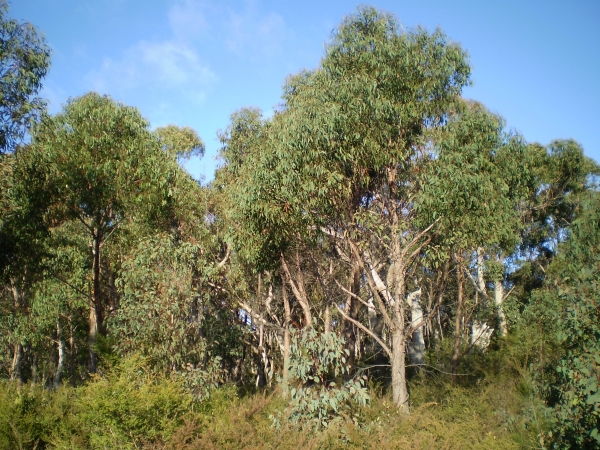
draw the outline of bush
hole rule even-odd
[[[344,382],[343,377],[349,374],[349,367],[346,363],[346,358],[349,353],[344,344],[344,339],[334,333],[317,333],[313,328],[299,332],[292,330],[289,367],[289,382],[291,398],[290,407],[288,411],[290,422],[299,426],[314,429],[326,428],[329,424],[342,418],[348,419],[353,418],[353,409],[357,406],[365,406],[370,400],[366,387],[366,377],[356,377]],[[280,424],[279,419],[274,417],[274,421],[276,425]]]

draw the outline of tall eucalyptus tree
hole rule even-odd
[[[169,174],[161,171],[168,156],[161,149],[160,141],[150,132],[148,123],[136,109],[118,103],[106,96],[91,93],[69,101],[60,114],[46,118],[33,129],[33,145],[18,155],[24,175],[23,183],[35,182],[29,192],[29,198],[44,194],[50,196],[51,202],[46,214],[55,223],[70,220],[77,222],[81,230],[89,237],[92,287],[89,302],[89,371],[96,372],[97,358],[94,349],[98,333],[105,333],[103,325],[106,302],[101,283],[102,255],[104,246],[128,219],[143,217],[148,220],[161,220],[164,208],[169,206],[168,180]]]

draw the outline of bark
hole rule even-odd
[[[501,280],[495,282],[494,290],[495,298],[495,304],[497,311],[497,318],[500,335],[504,337],[507,333],[507,329],[506,318],[502,305],[504,298],[504,292],[503,285]]]
[[[461,333],[463,298],[463,274],[461,265],[459,261],[457,269],[457,287],[458,291],[457,298],[457,307],[455,325],[454,344],[454,348],[452,360],[452,372],[454,375],[458,373],[458,367],[460,355]]]
[[[75,347],[74,332],[71,317],[69,317],[69,354],[70,358],[69,364],[70,380],[71,386],[75,387],[76,383],[75,376],[75,362],[74,358],[75,352]]]
[[[13,359],[11,367],[11,374],[10,379],[14,381],[15,380],[19,381],[20,383],[24,382],[23,378],[22,369],[23,353],[24,355],[23,347],[21,343],[16,343],[14,347]]]
[[[350,319],[357,320],[360,309],[360,301],[356,298],[359,294],[360,286],[360,268],[358,265],[354,265],[350,277],[350,292],[353,294],[348,294],[346,305],[346,313]],[[346,348],[349,352],[347,363],[349,370],[346,377],[350,377],[354,374],[354,370],[356,358],[356,336],[354,324],[349,319],[344,319],[343,328],[343,334],[345,341]]]
[[[408,304],[411,309],[411,326],[420,325],[414,329],[409,347],[409,355],[411,359],[411,364],[420,365],[424,364],[424,360],[425,344],[423,330],[423,312],[420,301],[422,292],[420,288],[419,289],[410,294],[407,299]]]
[[[24,351],[23,345],[20,342],[13,345],[13,360],[11,365],[10,376],[10,380],[17,380],[22,384],[24,381],[22,370]],[[15,281],[11,279],[11,290],[12,290],[14,306],[15,310],[20,310],[22,307],[22,293]]]
[[[102,319],[100,307],[101,307],[100,292],[100,264],[101,230],[96,230],[93,241],[93,246],[92,250],[93,256],[93,287],[92,296],[90,300],[89,323],[89,335],[88,339],[89,351],[89,364],[88,369],[91,374],[96,373],[97,369],[97,356],[95,352],[95,348],[97,341],[97,337]]]
[[[404,330],[400,329],[395,329],[392,333],[392,350],[393,354],[392,361],[392,391],[393,401],[397,406],[400,412],[404,414],[409,414],[408,393],[406,379],[405,354],[405,349]]]
[[[489,345],[491,336],[494,330],[489,327],[487,323],[477,320],[473,320],[471,327],[471,348],[475,347],[475,346],[485,351]],[[484,264],[483,249],[478,246],[477,253],[477,268],[476,291],[476,304],[478,304],[479,295],[482,295],[482,306],[485,310],[488,307],[486,289],[484,277]]]
[[[259,364],[256,383],[256,387],[264,387],[266,384],[266,378],[265,374],[266,370],[266,363],[264,343],[264,324],[260,321],[259,328],[259,344],[258,348],[259,358]]]
[[[62,379],[65,365],[66,357],[66,344],[63,336],[62,327],[59,320],[57,326],[58,355],[58,361],[54,383],[54,388],[57,390],[60,386]]]
[[[284,363],[283,368],[282,379],[283,393],[284,397],[287,396],[289,377],[289,370],[290,346],[290,334],[291,314],[291,310],[285,286],[285,284],[282,288],[282,293],[284,308],[284,336],[283,357]]]
[[[304,313],[304,326],[308,328],[312,327],[312,316],[307,296],[305,290],[298,259],[297,260],[297,274],[298,278],[297,282],[293,279],[283,254],[281,254],[281,261],[286,279],[295,297],[299,303]]]
[[[34,386],[38,381],[39,370],[38,363],[38,354],[36,353],[32,355],[31,370],[31,381]]]

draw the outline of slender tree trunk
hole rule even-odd
[[[62,327],[59,320],[57,323],[57,330],[58,352],[58,361],[54,383],[54,387],[56,391],[59,388],[62,380],[66,359],[66,344],[64,339]]]
[[[504,291],[502,282],[502,280],[495,281],[494,289],[495,299],[495,305],[497,309],[497,316],[499,331],[501,336],[506,336],[507,330],[506,317],[502,306],[504,298]]]
[[[23,383],[22,369],[23,353],[23,347],[21,343],[16,343],[13,347],[13,360],[11,366],[11,372],[10,379],[20,381],[18,382]]]
[[[452,372],[454,375],[458,373],[458,367],[460,355],[461,334],[463,299],[463,275],[461,262],[458,260],[457,269],[457,287],[458,291],[457,298],[457,307],[455,324],[454,345],[454,350],[452,360]]]
[[[23,346],[21,342],[19,342],[13,345],[13,360],[11,365],[10,378],[12,380],[17,380],[22,384],[24,381],[22,371],[24,352]],[[14,279],[11,278],[11,288],[13,296],[14,309],[18,314],[23,307],[22,302],[22,293]]]
[[[256,387],[264,387],[266,384],[265,374],[266,368],[265,360],[264,337],[264,325],[262,321],[260,321],[259,328],[259,341],[258,352],[259,360],[258,371],[256,383]]]
[[[477,347],[485,351],[489,345],[490,339],[493,329],[489,327],[487,323],[474,319],[471,324],[471,348]],[[488,305],[486,299],[486,289],[484,277],[484,255],[482,247],[477,247],[477,277],[476,281],[478,290],[475,294],[475,304],[478,305],[480,296],[481,294],[482,303],[481,301],[482,308],[487,309]]]
[[[393,355],[391,363],[392,363],[392,391],[393,401],[397,406],[400,412],[405,414],[409,414],[408,393],[406,379],[405,354],[405,345],[404,330],[398,328],[392,331],[392,349]]]
[[[423,323],[423,311],[421,305],[421,289],[419,289],[410,294],[407,299],[411,310],[411,324],[417,324],[421,323],[421,325],[414,330],[409,347],[409,353],[411,360],[411,364],[420,365],[424,364],[424,358],[425,346],[422,321]]]
[[[72,321],[72,316],[69,316],[69,373],[71,386],[75,387],[76,382],[75,381],[75,348],[74,333]]]
[[[346,319],[344,319],[343,330],[343,336],[345,340],[346,348],[349,352],[347,363],[349,370],[347,377],[353,377],[356,358],[356,335],[353,323]],[[348,294],[346,304],[346,314],[352,319],[357,321],[360,309],[360,302],[352,295]],[[354,264],[350,276],[350,292],[355,295],[358,296],[360,292],[360,268],[358,264]]]
[[[38,359],[38,354],[36,353],[32,355],[31,372],[31,381],[34,386],[38,381],[39,376]]]
[[[287,396],[289,379],[289,370],[290,348],[290,334],[291,314],[291,310],[287,294],[285,284],[282,287],[282,293],[284,308],[284,334],[283,357],[283,371],[282,375],[283,397]]]
[[[286,261],[282,252],[281,257],[281,261],[285,276],[290,287],[295,297],[303,310],[304,316],[304,326],[309,329],[312,325],[312,314],[304,286],[304,282],[299,261],[299,256],[296,254],[296,273],[297,279],[293,280]]]
[[[93,241],[93,247],[92,251],[93,255],[93,262],[92,266],[93,272],[93,288],[92,297],[90,300],[89,323],[89,336],[88,340],[89,350],[89,372],[93,374],[97,372],[97,356],[95,352],[99,327],[101,320],[100,305],[100,253],[101,231],[97,229]]]

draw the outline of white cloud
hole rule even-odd
[[[150,44],[142,41],[133,52],[139,52],[140,59],[147,69],[155,71],[154,75],[158,80],[171,86],[179,86],[191,83],[197,83],[202,85],[206,85],[215,80],[216,76],[205,66],[201,62],[196,52],[191,48],[181,43],[171,41],[154,44]]]
[[[244,54],[253,58],[257,56],[270,56],[281,51],[283,47],[282,46],[287,34],[286,26],[283,19],[279,14],[272,12],[266,16],[262,16],[257,13],[252,5],[248,4],[245,11],[242,13],[231,11],[228,26],[228,37],[226,40],[226,44],[229,49],[239,54]]]
[[[123,56],[119,59],[105,58],[100,68],[89,73],[86,77],[92,89],[101,92],[114,92],[121,93],[136,89],[149,89],[159,87],[163,89],[177,89],[199,103],[205,98],[205,92],[217,79],[216,75],[201,61],[199,56],[194,49],[183,43],[176,41],[166,41],[154,43],[142,41],[123,52]]]

